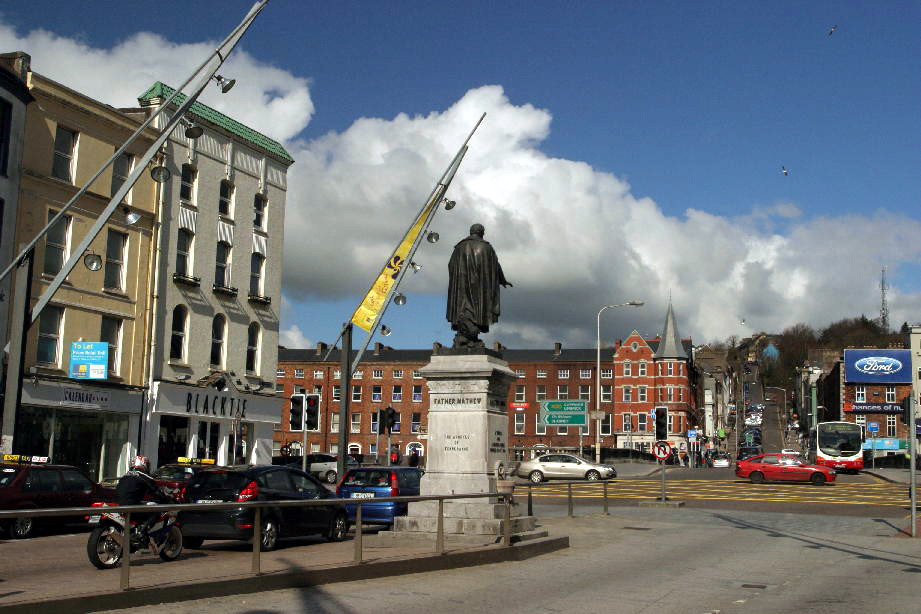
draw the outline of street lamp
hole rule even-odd
[[[601,440],[600,432],[601,424],[601,411],[600,407],[601,391],[601,383],[600,368],[601,356],[600,345],[601,341],[600,336],[600,319],[601,315],[606,309],[627,306],[633,306],[637,307],[645,305],[643,301],[636,300],[632,300],[621,304],[605,305],[598,311],[596,321],[596,384],[595,407],[596,426],[595,441],[595,462],[600,464],[601,460],[600,448]]]

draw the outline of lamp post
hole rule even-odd
[[[627,306],[643,306],[645,302],[637,300],[632,300],[621,304],[605,305],[598,311],[596,321],[596,384],[595,407],[596,418],[595,423],[596,428],[595,439],[595,462],[600,464],[601,459],[600,448],[601,440],[600,436],[601,418],[601,412],[600,405],[601,393],[600,356],[601,358],[600,319],[601,315],[606,309]]]
[[[787,390],[783,388],[778,387],[774,387],[766,386],[763,388],[768,389],[772,389],[779,390],[783,392],[784,392],[784,416],[786,419],[787,415]]]

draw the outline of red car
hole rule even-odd
[[[64,465],[47,465],[47,457],[38,457],[15,455],[4,455],[0,467],[0,509],[7,510],[46,508],[89,507],[96,501],[115,501],[115,491],[95,483],[81,470],[76,467]],[[83,520],[83,517],[70,518],[57,516],[44,518],[23,517],[7,522],[4,528],[8,530],[11,537],[18,539],[31,537],[35,521],[44,521],[50,524],[61,524]]]
[[[750,479],[752,483],[760,483],[766,481],[808,481],[816,485],[834,482],[836,478],[835,470],[822,466],[808,464],[799,455],[773,453],[756,456],[737,461],[735,471],[737,477]]]
[[[184,491],[190,480],[202,469],[212,469],[216,467],[214,459],[203,459],[180,457],[176,463],[171,463],[160,466],[152,475],[158,485],[178,502],[185,502]]]

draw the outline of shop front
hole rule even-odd
[[[142,453],[150,457],[152,466],[156,467],[176,461],[179,457],[210,458],[220,465],[237,464],[270,464],[272,453],[273,425],[280,422],[284,399],[271,395],[242,392],[231,386],[225,390],[217,390],[212,387],[156,381],[151,390],[150,410],[145,420]]]
[[[143,406],[146,394],[144,389],[119,386],[84,385],[70,380],[51,380],[36,378],[24,380],[22,388],[22,402],[16,417],[14,453],[49,457],[50,462],[76,466],[84,470],[96,481],[113,479],[124,474],[135,452]]]

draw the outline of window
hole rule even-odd
[[[648,390],[647,386],[638,386],[638,402],[647,402],[647,390]]]
[[[296,368],[294,371],[294,377],[300,379],[304,378],[305,373],[304,369],[300,369]]]
[[[525,386],[521,385],[516,385],[515,396],[515,402],[525,402]]]
[[[52,176],[59,179],[72,183],[73,181],[73,172],[76,142],[77,142],[77,132],[64,128],[59,125],[56,130],[53,158]]]
[[[398,411],[395,415],[395,420],[396,420],[393,427],[392,432],[396,433],[400,432],[401,428],[401,415]]]
[[[666,390],[667,401],[669,402],[673,402],[674,400],[674,388],[672,387],[667,387]]]
[[[319,369],[315,369],[314,371],[313,369],[313,378],[316,379],[322,379],[324,375],[324,374],[323,370]]]
[[[254,229],[264,230],[265,226],[265,220],[267,204],[267,200],[266,197],[260,194],[255,194],[253,208],[254,214],[253,225]]]
[[[314,385],[313,388],[313,393],[315,394],[322,395],[322,391],[323,387],[322,385]]]
[[[248,329],[247,344],[246,363],[245,368],[248,373],[258,373],[259,369],[259,352],[261,332],[258,322],[252,322]],[[303,370],[301,370],[301,377],[303,377]]]
[[[341,370],[339,369],[335,369],[333,373],[333,379],[340,379],[341,375]]]
[[[46,243],[44,256],[43,273],[54,276],[60,272],[69,255],[69,245],[72,217],[64,214],[46,233]],[[49,223],[58,212],[49,209],[48,216]]]
[[[638,376],[643,377],[647,376],[647,363],[643,361],[638,363]]]
[[[194,234],[190,231],[186,229],[180,229],[178,232],[176,262],[176,273],[187,277],[191,276],[192,270],[192,253]]]
[[[863,385],[859,385],[855,387],[855,401],[859,403],[866,403],[866,387]]]
[[[124,290],[125,286],[124,281],[124,255],[126,250],[127,238],[127,234],[109,229],[107,238],[106,257],[104,277],[104,288],[109,289]]]
[[[632,366],[630,362],[626,360],[623,364],[623,375],[626,377],[632,376]]]
[[[658,363],[658,375],[661,376],[663,375],[663,365],[662,363]]]
[[[361,413],[357,412],[353,412],[351,415],[351,426],[350,433],[361,433]]]
[[[591,400],[591,385],[579,385],[579,400]]]
[[[613,369],[602,369],[601,371],[601,375],[602,379],[609,379],[613,378]]]
[[[43,310],[40,316],[38,346],[37,351],[37,362],[47,365],[59,365],[61,327],[63,316],[63,308],[48,305]]]
[[[402,385],[394,385],[392,391],[392,402],[401,402],[402,400],[403,393],[402,389]]]
[[[101,325],[100,340],[108,344],[108,373],[117,375],[119,371],[119,352],[122,324],[122,320],[118,318],[103,316]]]
[[[558,378],[561,379],[568,379],[570,375],[570,370],[568,369],[562,369],[558,370]]]
[[[412,390],[412,402],[421,402],[423,399],[422,385],[413,385]]]
[[[371,414],[371,434],[379,434],[379,421],[380,411],[373,411]]]
[[[220,182],[218,210],[220,215],[224,216],[231,217],[232,213],[232,205],[234,189],[233,184],[229,181],[223,180]]]
[[[674,363],[668,361],[667,366],[667,375],[669,376],[673,376],[674,374]]]
[[[547,370],[545,369],[537,369],[536,373],[536,377],[539,378],[546,378],[547,376]]]
[[[251,273],[249,294],[252,296],[264,296],[263,283],[263,272],[265,260],[265,256],[257,252],[253,252],[251,256]]]
[[[341,401],[341,386],[333,386],[332,389],[332,397],[333,401]]]
[[[587,425],[583,425],[579,427],[580,435],[585,436],[590,434],[590,427]]]
[[[601,428],[600,435],[612,435],[612,414],[606,412],[601,422]]]
[[[275,392],[278,393],[283,393],[284,391],[284,384],[280,382],[276,382],[275,388]]]
[[[181,201],[191,204],[193,203],[194,195],[194,189],[197,175],[197,171],[192,165],[184,164],[181,169],[180,190],[179,196]]]
[[[558,385],[557,399],[568,399],[568,385]]]
[[[538,385],[536,388],[536,401],[542,401],[546,400],[547,396],[546,385]]]
[[[525,370],[523,369],[516,369],[515,371],[517,379],[518,378],[524,378],[525,376]]]
[[[421,413],[415,413],[415,412],[411,414],[411,433],[419,433],[421,428]]]
[[[276,373],[276,377],[285,377],[286,373],[285,369],[281,368],[277,368]]]
[[[355,370],[352,375],[353,380],[354,379],[362,379],[363,375],[363,371],[361,370]]]
[[[360,385],[352,385],[352,401],[359,402],[361,401],[362,389]]]
[[[412,377],[415,379],[421,379],[422,377],[421,371],[417,370],[413,370],[412,373]]]
[[[546,425],[541,422],[539,413],[535,417],[535,433],[539,435],[546,435]]]
[[[338,412],[330,412],[330,433],[338,433],[339,429],[340,420],[340,416]]]
[[[678,389],[679,395],[679,401],[684,401],[684,388],[680,388]]]
[[[887,422],[886,426],[887,430],[887,437],[896,437],[896,424],[897,416],[890,415],[886,417]]]
[[[373,369],[372,372],[372,378],[377,379],[382,379],[383,377],[383,369]]]
[[[632,413],[623,413],[622,416],[622,428],[623,432],[631,432],[633,424],[632,423]]]
[[[855,418],[855,422],[861,429],[861,437],[866,438],[866,415],[856,415]]]
[[[111,187],[111,196],[114,196],[119,189],[123,186],[131,172],[133,165],[134,156],[127,153],[122,153],[114,160],[113,165]],[[125,196],[122,202],[130,202],[130,191]]]
[[[885,402],[890,403],[896,403],[896,390],[895,386],[886,386],[885,395]]]
[[[612,402],[612,385],[602,385],[601,394],[601,402]]]
[[[212,336],[210,358],[210,365],[214,367],[223,368],[224,362],[224,342],[226,323],[225,315],[218,314],[213,318],[212,329]]]
[[[590,379],[591,377],[591,369],[580,369],[580,378],[583,379]]]
[[[626,402],[632,402],[632,387],[630,386],[625,386],[623,389],[623,401]]]
[[[396,379],[402,378],[405,372],[401,369],[393,369],[392,372],[392,377]]]
[[[217,243],[216,258],[216,263],[214,285],[221,287],[230,287],[230,269],[229,269],[231,253],[231,245],[223,240]]]
[[[526,416],[522,413],[516,413],[514,417],[514,434],[521,435],[525,434],[525,420]]]
[[[173,311],[171,334],[170,355],[170,360],[185,361],[185,343],[188,311],[186,307],[182,305],[177,305]]]
[[[656,390],[658,390],[658,396],[657,400],[661,402],[665,401],[664,400],[664,389],[660,387]]]
[[[372,385],[372,402],[382,402],[382,385]]]
[[[566,426],[561,426],[557,428],[557,434],[560,435],[567,435],[568,433],[568,427]]]
[[[647,421],[648,415],[645,413],[638,413],[637,416],[637,431],[642,432],[647,432]]]
[[[12,113],[12,106],[10,102],[0,99],[0,175],[4,176],[8,176],[8,170],[9,154],[11,139]]]

